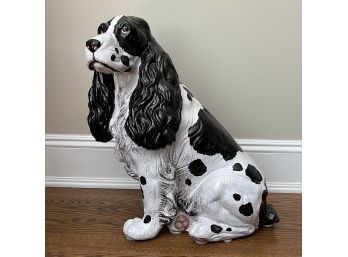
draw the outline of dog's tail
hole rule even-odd
[[[280,221],[279,216],[272,204],[268,204],[267,201],[267,197],[268,193],[267,186],[262,195],[262,200],[260,208],[259,218],[259,222],[260,226],[265,227],[271,227],[274,223],[278,223]]]

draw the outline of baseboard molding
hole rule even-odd
[[[124,189],[140,189],[139,182],[130,178],[99,178],[77,177],[56,177],[46,176],[46,187],[66,187],[89,188],[103,188]]]
[[[130,178],[99,178],[77,177],[56,177],[46,176],[46,187],[64,187],[87,188],[99,188],[122,189],[140,189],[139,182]],[[267,185],[269,192],[278,193],[301,193],[302,189],[301,183],[291,183],[271,182],[267,182]]]
[[[48,134],[46,137],[46,186],[51,187],[69,187],[92,188],[108,188],[131,189],[139,189],[138,182],[132,179],[125,174],[122,163],[117,162],[114,156],[114,142],[102,143],[95,141],[93,137],[85,135]],[[289,193],[302,193],[302,142],[298,140],[271,140],[249,139],[237,139],[236,141],[240,144],[244,151],[248,152],[262,170],[267,179],[267,184],[270,192]]]

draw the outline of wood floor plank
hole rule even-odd
[[[91,189],[61,188],[46,188],[46,256],[65,256],[78,257],[86,256],[93,257],[130,256],[169,256],[181,257],[188,256],[229,256],[238,257],[265,256],[269,257],[286,256],[292,257],[301,256],[301,231],[302,227],[301,194],[269,194],[268,201],[274,205],[279,214],[281,221],[270,228],[259,229],[255,234],[241,239],[236,239],[229,243],[220,242],[203,245],[198,245],[191,240],[187,233],[176,235],[171,234],[167,229],[163,229],[154,240],[138,242],[127,240],[122,232],[123,224],[127,219],[137,216],[142,218],[142,198],[139,190]]]

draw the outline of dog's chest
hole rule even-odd
[[[127,119],[129,111],[128,107],[129,105],[129,99],[130,97],[126,94],[119,93],[115,95],[115,108],[112,119],[111,119],[109,127],[112,134],[116,142],[115,147],[115,154],[117,158],[121,161],[127,161],[128,157],[131,153],[136,151],[138,147],[130,138],[127,133],[125,129]]]

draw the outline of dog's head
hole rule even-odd
[[[150,28],[147,22],[141,18],[130,16],[117,16],[107,22],[100,24],[98,28],[98,35],[86,42],[86,56],[88,68],[95,71],[92,88],[89,93],[89,103],[90,113],[88,117],[88,122],[93,136],[99,141],[108,142],[112,137],[109,131],[109,124],[114,108],[114,86],[112,76],[129,73],[137,69],[138,83],[131,96],[129,103],[129,113],[125,127],[127,134],[137,144],[147,149],[155,149],[162,148],[174,141],[176,132],[180,126],[182,102],[180,91],[178,75],[169,56],[156,41],[151,34]]]
[[[151,38],[150,28],[146,21],[140,18],[129,16],[116,16],[116,17],[106,22],[100,24],[97,30],[98,35],[90,39],[86,43],[86,56],[87,64],[89,69],[108,74],[120,72],[129,72],[136,62],[137,58],[141,57],[142,54],[146,48]]]

